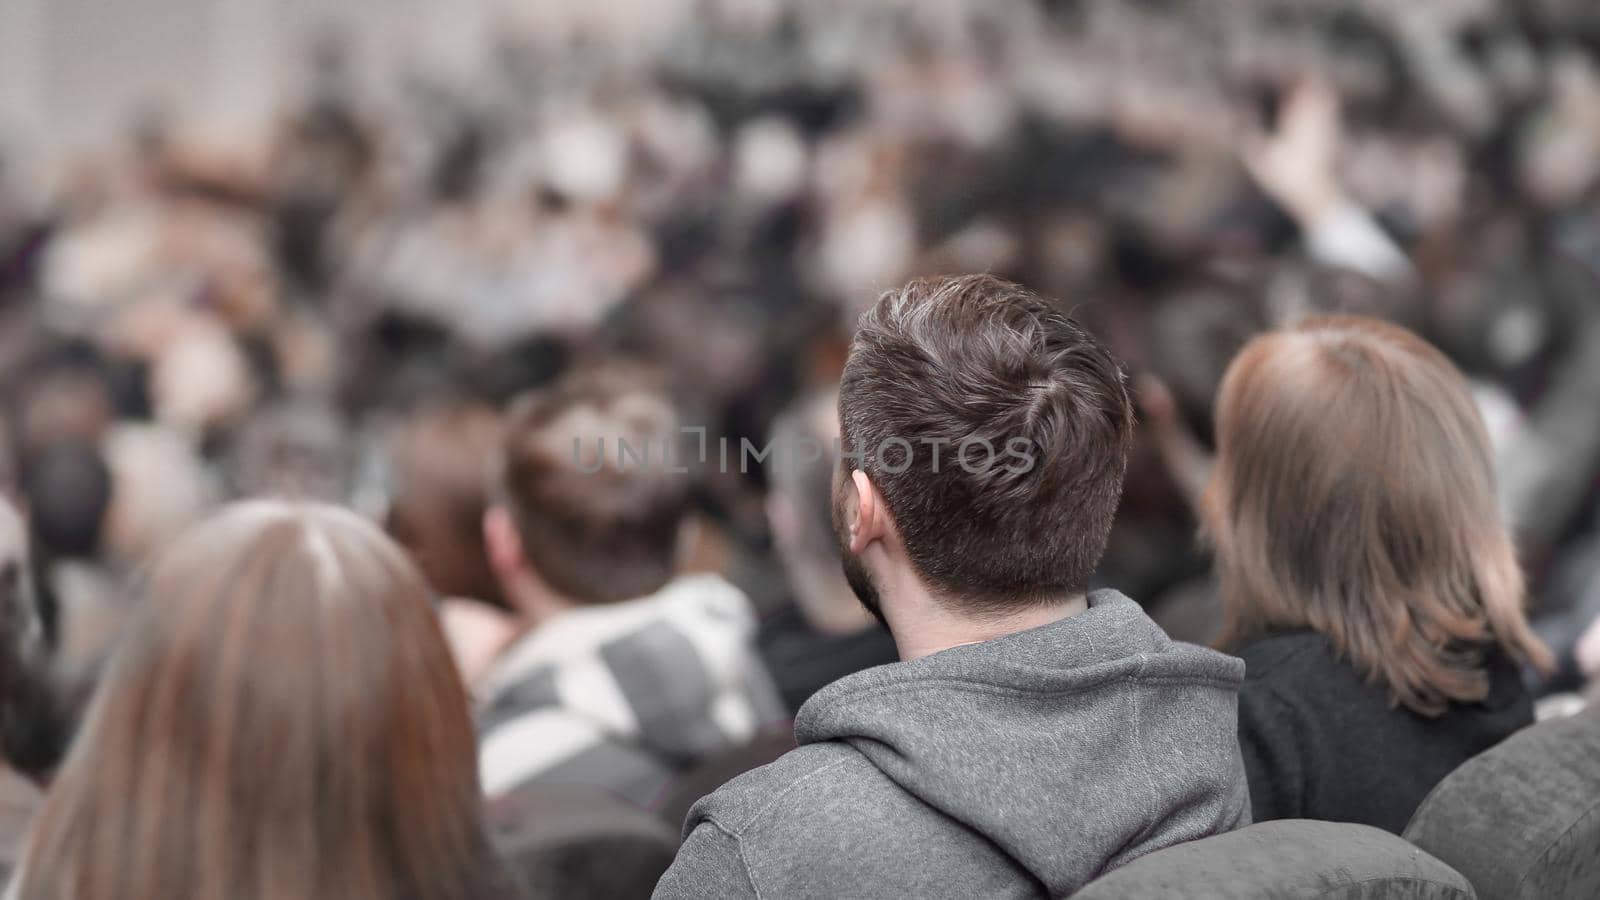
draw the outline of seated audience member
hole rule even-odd
[[[1123,373],[1108,351],[1052,302],[990,275],[918,280],[884,295],[862,317],[845,368],[838,405],[845,455],[834,489],[834,520],[848,580],[863,604],[891,630],[903,661],[849,675],[815,693],[796,717],[797,750],[734,780],[694,806],[685,827],[686,843],[656,891],[658,897],[1066,896],[1108,870],[1163,847],[1231,830],[1249,821],[1248,795],[1235,732],[1236,691],[1244,670],[1238,660],[1166,638],[1133,601],[1111,590],[1084,594],[1114,517],[1132,435],[1133,415]]]
[[[1218,462],[1202,506],[1206,532],[1215,547],[1224,608],[1223,643],[1247,661],[1247,676],[1239,701],[1240,736],[1256,819],[1307,818],[1363,823],[1400,833],[1424,796],[1451,770],[1533,720],[1533,708],[1517,664],[1547,665],[1548,654],[1524,621],[1522,573],[1497,508],[1489,441],[1464,379],[1438,351],[1401,327],[1363,318],[1332,316],[1257,338],[1239,353],[1222,384],[1217,412]]]
[[[54,701],[34,708],[49,719],[26,717],[35,738],[31,751],[11,759],[38,779],[63,756],[73,726],[89,702],[102,669],[127,618],[128,606],[122,585],[124,573],[106,564],[101,545],[113,496],[112,474],[95,442],[65,439],[38,449],[25,457],[19,486],[27,507],[37,605],[45,643],[39,659],[40,673],[49,678]]]
[[[500,444],[499,415],[491,408],[471,402],[450,402],[424,409],[403,423],[389,442],[387,457],[392,492],[384,528],[407,550],[441,600],[440,610],[445,633],[470,688],[474,686],[488,668],[510,634],[498,583],[489,565],[483,528],[490,464]]]
[[[844,675],[899,659],[893,638],[858,602],[843,575],[838,543],[833,532],[829,499],[839,433],[836,390],[809,395],[780,417],[770,433],[776,455],[770,470],[767,512],[776,548],[787,572],[795,608],[763,623],[758,639],[762,657],[788,709],[795,713],[814,692]]]
[[[81,616],[70,611],[63,617],[55,605],[55,592],[73,596],[69,591],[50,591],[50,572],[74,591],[73,579],[60,578],[66,560],[51,567],[41,559],[39,532],[43,529],[38,505],[30,506],[27,522],[17,507],[0,494],[0,763],[0,875],[10,875],[20,857],[28,825],[42,800],[41,791],[65,755],[92,682],[93,666],[86,657],[100,658],[100,653],[84,654],[62,635],[83,631]]]
[[[111,473],[96,444],[82,440],[63,440],[32,452],[24,458],[20,482],[21,493],[28,505],[30,530],[38,552],[49,560],[94,558],[100,551],[103,527],[113,488]]]
[[[490,465],[500,441],[499,418],[492,408],[470,403],[451,403],[429,408],[408,419],[391,439],[387,456],[393,488],[385,528],[411,555],[435,591],[443,596],[465,598],[500,606],[500,588],[488,563],[483,534],[483,518],[488,502],[486,486]]]
[[[27,526],[17,508],[0,496],[0,752],[6,765],[37,782],[45,782],[65,753],[71,732],[70,717],[53,673],[55,643],[38,588]]]
[[[508,414],[494,500],[484,520],[487,548],[506,600],[525,630],[502,654],[480,687],[481,765],[485,791],[493,797],[527,782],[602,786],[640,805],[652,806],[663,797],[675,773],[748,741],[763,724],[785,718],[780,702],[753,650],[754,615],[744,594],[716,575],[677,572],[692,485],[677,444],[681,428],[671,403],[643,376],[621,366],[580,371],[519,401]]]
[[[468,703],[435,620],[423,580],[398,547],[353,513],[330,507],[257,501],[232,506],[188,532],[156,559],[147,575],[137,610],[92,703],[86,722],[39,815],[11,896],[25,898],[98,897],[157,898],[490,898],[516,895],[503,865],[492,851],[483,820]]]

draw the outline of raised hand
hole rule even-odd
[[[1297,85],[1288,96],[1279,114],[1275,131],[1246,139],[1242,155],[1245,166],[1259,186],[1304,226],[1337,207],[1343,198],[1336,171],[1342,136],[1338,95],[1324,82],[1308,79]]]

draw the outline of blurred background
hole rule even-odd
[[[1196,543],[1193,507],[1205,473],[1212,396],[1229,357],[1251,334],[1319,310],[1377,314],[1419,330],[1472,378],[1497,448],[1504,505],[1518,533],[1539,627],[1567,662],[1552,691],[1589,668],[1578,642],[1600,608],[1600,193],[1600,11],[1583,0],[1194,0],[662,0],[601,3],[381,0],[0,0],[0,484],[28,506],[38,563],[71,659],[90,671],[120,619],[120,584],[148,553],[216,503],[239,495],[288,493],[348,503],[402,531],[479,487],[495,408],[586,359],[624,355],[670,372],[686,421],[761,445],[780,411],[834,383],[858,311],[912,274],[989,270],[1064,300],[1126,360],[1142,398],[1142,439],[1101,579],[1144,601],[1175,636],[1205,641],[1217,622],[1207,560]],[[764,509],[766,473],[707,474],[694,565],[727,573],[770,615],[790,597]],[[428,570],[440,594],[493,598],[481,563],[440,550]],[[402,495],[430,512],[400,516]]]

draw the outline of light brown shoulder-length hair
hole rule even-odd
[[[353,513],[332,507],[256,501],[230,507],[180,538],[145,574],[141,602],[92,703],[85,726],[39,815],[21,870],[21,897],[246,900],[273,898],[486,898],[508,890],[484,830],[469,706],[419,574],[396,545]]]
[[[1256,337],[1233,360],[1221,385],[1216,417],[1219,460],[1203,506],[1204,532],[1214,546],[1224,605],[1222,646],[1231,648],[1271,630],[1308,627],[1322,634],[1371,681],[1387,685],[1394,701],[1424,715],[1439,715],[1450,703],[1483,700],[1489,688],[1484,655],[1497,645],[1516,660],[1547,668],[1551,654],[1530,631],[1523,612],[1524,584],[1511,539],[1498,510],[1489,440],[1465,380],[1440,352],[1407,330],[1378,320],[1344,316],[1308,319],[1297,327]]]

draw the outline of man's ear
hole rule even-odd
[[[859,556],[873,541],[883,539],[888,533],[887,510],[874,484],[864,471],[857,469],[850,473],[855,502],[847,505],[846,515],[849,532],[850,551]]]
[[[485,512],[483,520],[483,532],[486,551],[491,567],[497,576],[503,580],[527,567],[520,535],[508,510],[504,506],[492,505]]]

